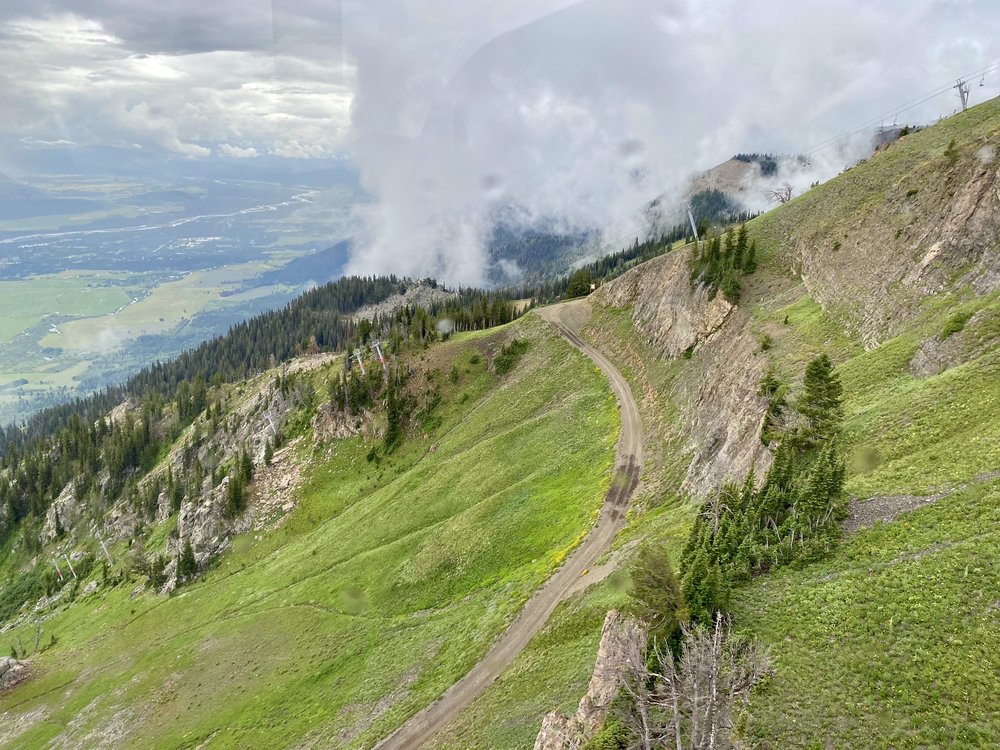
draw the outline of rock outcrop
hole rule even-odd
[[[758,390],[767,362],[751,329],[750,316],[718,295],[712,298],[705,286],[693,286],[690,277],[690,250],[669,253],[635,268],[601,288],[595,296],[596,303],[618,308],[631,307],[633,322],[655,351],[667,358],[693,354],[692,367],[684,370],[670,388],[669,398],[677,405],[692,458],[681,490],[701,496],[715,489],[728,479],[741,480],[753,466],[761,473],[770,465],[770,451],[758,440],[767,405]]]
[[[546,715],[534,746],[534,750],[576,750],[592,737],[604,723],[607,718],[612,703],[622,685],[625,653],[636,646],[644,649],[647,638],[647,628],[643,623],[626,617],[616,610],[612,610],[606,615],[596,663],[588,688],[573,717],[566,717],[554,711]]]
[[[13,687],[25,679],[28,674],[27,664],[9,656],[0,657],[0,690],[5,690]]]
[[[976,358],[1000,346],[1000,340],[995,321],[997,313],[990,310],[981,310],[969,319],[961,330],[949,335],[938,334],[926,340],[915,353],[910,362],[909,371],[919,377],[933,376],[945,370]]]
[[[848,330],[856,332],[868,350],[898,334],[923,313],[923,301],[932,296],[968,288],[980,295],[1000,288],[1000,254],[996,250],[996,239],[1000,230],[1000,181],[994,143],[975,150],[969,145],[957,147],[951,164],[945,155],[928,156],[927,146],[908,138],[837,179],[810,191],[769,218],[768,233],[778,243],[784,261],[802,278],[813,297]]]
[[[57,537],[60,531],[69,531],[80,517],[82,513],[81,505],[74,496],[72,483],[69,483],[63,490],[46,512],[46,518],[39,535],[43,543],[47,543]]]
[[[693,287],[690,281],[690,252],[675,252],[652,260],[618,278],[601,288],[596,297],[598,301],[612,307],[632,307],[634,323],[645,332],[652,346],[667,357],[677,357],[706,340],[720,329],[734,308],[722,295],[711,296],[707,287],[700,285]]]

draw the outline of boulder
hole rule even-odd
[[[25,679],[28,673],[27,664],[9,656],[0,657],[0,690],[4,690],[13,687]]]

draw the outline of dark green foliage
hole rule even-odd
[[[530,347],[530,342],[526,339],[521,339],[515,338],[502,347],[500,351],[494,358],[494,364],[495,370],[498,375],[503,375],[511,371],[516,365],[522,356]]]
[[[617,719],[609,718],[597,733],[584,746],[580,750],[628,750],[632,739],[632,735],[628,728]]]
[[[945,159],[949,167],[954,166],[957,161],[959,155],[956,141],[953,137],[944,151]]]
[[[395,370],[388,379],[385,392],[386,430],[384,440],[385,453],[389,453],[402,443],[405,436],[406,421],[413,408],[413,400],[405,390],[405,374]]]
[[[779,169],[778,156],[774,154],[764,153],[738,153],[732,159],[746,163],[757,163],[760,169],[761,175],[766,177],[776,175]]]
[[[178,559],[177,570],[178,580],[183,581],[188,581],[194,578],[198,572],[198,567],[194,552],[189,539],[185,539],[184,545]]]
[[[570,276],[565,295],[568,298],[574,298],[589,295],[593,281],[591,269],[587,266],[576,271]]]
[[[671,640],[677,632],[681,622],[688,620],[680,584],[675,575],[665,545],[646,544],[641,549],[632,571],[631,613],[649,624],[651,635],[661,641]]]
[[[838,539],[846,506],[843,490],[845,467],[837,451],[837,440],[842,419],[841,386],[828,357],[822,354],[807,365],[803,394],[795,403],[803,422],[782,435],[774,454],[774,462],[759,489],[755,485],[754,471],[749,473],[742,484],[728,483],[703,508],[695,522],[682,557],[682,587],[684,600],[694,621],[708,624],[716,612],[725,611],[730,589],[776,566],[814,558],[830,550]],[[762,381],[761,392],[774,406],[775,415],[784,405],[783,388],[770,370]],[[778,433],[764,421],[770,440]]]
[[[272,441],[268,440],[265,447],[264,456],[264,462],[266,466],[270,466],[272,462],[274,453],[274,446]]]
[[[918,194],[920,189],[916,188],[912,188],[907,191],[906,196],[907,198],[912,197]]]
[[[810,361],[807,365],[803,382],[804,391],[796,404],[796,409],[805,419],[804,437],[811,442],[828,441],[833,440],[838,432],[843,418],[842,395],[842,386],[834,371],[832,361],[825,353]]]
[[[50,572],[46,569],[36,570],[20,572],[5,584],[0,591],[0,622],[6,622],[14,616],[26,602],[33,601],[54,591],[59,581],[54,569]]]
[[[713,295],[720,291],[731,302],[738,303],[741,291],[741,276],[752,271],[755,267],[755,242],[748,243],[745,225],[741,225],[738,234],[732,226],[725,232],[724,241],[718,236],[707,235],[692,260],[692,282],[706,284]]]
[[[690,203],[690,209],[696,221],[705,220],[713,224],[738,212],[740,207],[728,195],[717,189],[706,189],[692,196]]]
[[[246,488],[244,483],[242,477],[237,474],[229,477],[226,495],[226,512],[229,517],[234,517],[238,515],[245,509],[246,503]]]
[[[150,561],[146,572],[151,589],[157,590],[161,589],[166,582],[166,575],[165,571],[168,561],[165,555],[158,555]]]
[[[763,353],[771,349],[773,345],[773,338],[769,334],[765,333],[760,337],[759,342],[760,348]]]
[[[757,266],[755,257],[756,253],[756,241],[755,239],[750,242],[750,244],[743,262],[742,270],[744,274],[750,274],[754,272]]]
[[[971,317],[971,313],[963,312],[957,312],[948,318],[939,335],[940,339],[944,340],[950,336],[963,330],[966,324]]]
[[[343,345],[349,351],[366,344],[377,331],[389,356],[413,342],[424,346],[440,337],[438,322],[447,318],[453,330],[475,330],[506,323],[519,316],[519,310],[505,294],[467,289],[427,309],[413,306],[396,310],[393,315],[355,322],[344,308],[378,300],[405,287],[405,283],[393,278],[343,281],[305,294],[283,310],[257,317],[170,363],[156,365],[132,379],[126,386],[45,413],[23,430],[0,431],[0,499],[11,519],[0,539],[23,529],[26,553],[37,551],[38,535],[26,526],[37,525],[54,498],[72,481],[77,498],[107,506],[123,498],[144,517],[155,513],[160,487],[141,483],[142,476],[152,469],[188,423],[195,426],[182,469],[167,476],[167,491],[173,510],[178,510],[185,497],[196,498],[203,492],[206,475],[215,486],[226,471],[213,459],[206,470],[197,456],[200,444],[220,429],[230,430],[218,387],[212,392],[206,383],[220,384],[304,351]],[[377,398],[383,398],[383,373],[368,351],[369,366],[364,376],[345,360],[345,374],[327,385],[331,402],[350,415],[375,407]],[[274,388],[297,407],[285,428],[293,434],[304,429],[318,398],[310,378],[277,376]],[[245,492],[253,470],[245,451],[234,468],[225,506],[228,513],[235,516],[245,508]],[[403,437],[401,430],[413,406],[393,395],[390,448]],[[117,405],[110,399],[128,394],[130,406],[125,419],[91,418],[92,411]],[[238,367],[232,364],[245,354],[248,359]],[[105,485],[97,481],[105,472],[109,479]],[[170,399],[175,408],[164,409]]]
[[[760,395],[766,399],[768,404],[761,430],[760,440],[765,444],[769,445],[780,437],[779,426],[784,408],[787,404],[787,386],[779,381],[773,367],[769,367],[765,372],[761,382]]]

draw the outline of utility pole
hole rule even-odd
[[[692,230],[696,245],[699,240],[698,232],[694,218],[690,207],[687,208],[687,213]]]
[[[113,561],[111,557],[104,541],[102,537],[98,534],[96,536],[100,544],[109,565],[113,565]]]
[[[74,578],[78,580],[77,574],[76,574],[69,557],[65,554],[62,555],[67,564]]]
[[[386,363],[381,347],[381,343],[378,339],[371,341],[371,345],[375,351],[378,357],[380,363],[383,369],[383,371],[387,371],[387,367]]]
[[[363,377],[366,373],[366,371],[363,362],[362,355],[362,351],[359,349],[355,349],[353,355],[356,359],[360,368]]]
[[[958,94],[960,98],[962,107],[962,111],[966,111],[968,104],[968,99],[970,91],[970,84],[965,82],[959,78],[954,88],[958,89]]]
[[[59,567],[56,558],[52,559],[52,563],[56,570],[59,577],[60,581],[64,581],[64,577]]]

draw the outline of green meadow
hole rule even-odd
[[[18,717],[36,717],[15,735],[0,728],[0,740],[22,747],[43,747],[59,738],[85,747],[104,742],[120,747],[195,747],[310,746],[367,747],[440,694],[479,659],[528,597],[552,572],[594,522],[610,478],[618,421],[614,400],[600,372],[532,315],[496,335],[528,337],[532,345],[517,368],[501,380],[486,370],[484,353],[496,337],[463,336],[430,350],[425,366],[447,373],[456,364],[459,380],[444,384],[440,427],[411,439],[392,457],[372,463],[361,439],[342,440],[315,451],[303,448],[311,467],[297,507],[281,529],[260,539],[241,539],[203,579],[168,598],[114,587],[63,609],[43,627],[58,643],[33,658],[36,677],[0,701],[8,726],[18,727]],[[7,638],[33,638],[33,626],[25,625]],[[163,539],[166,531],[153,528],[149,533]]]

